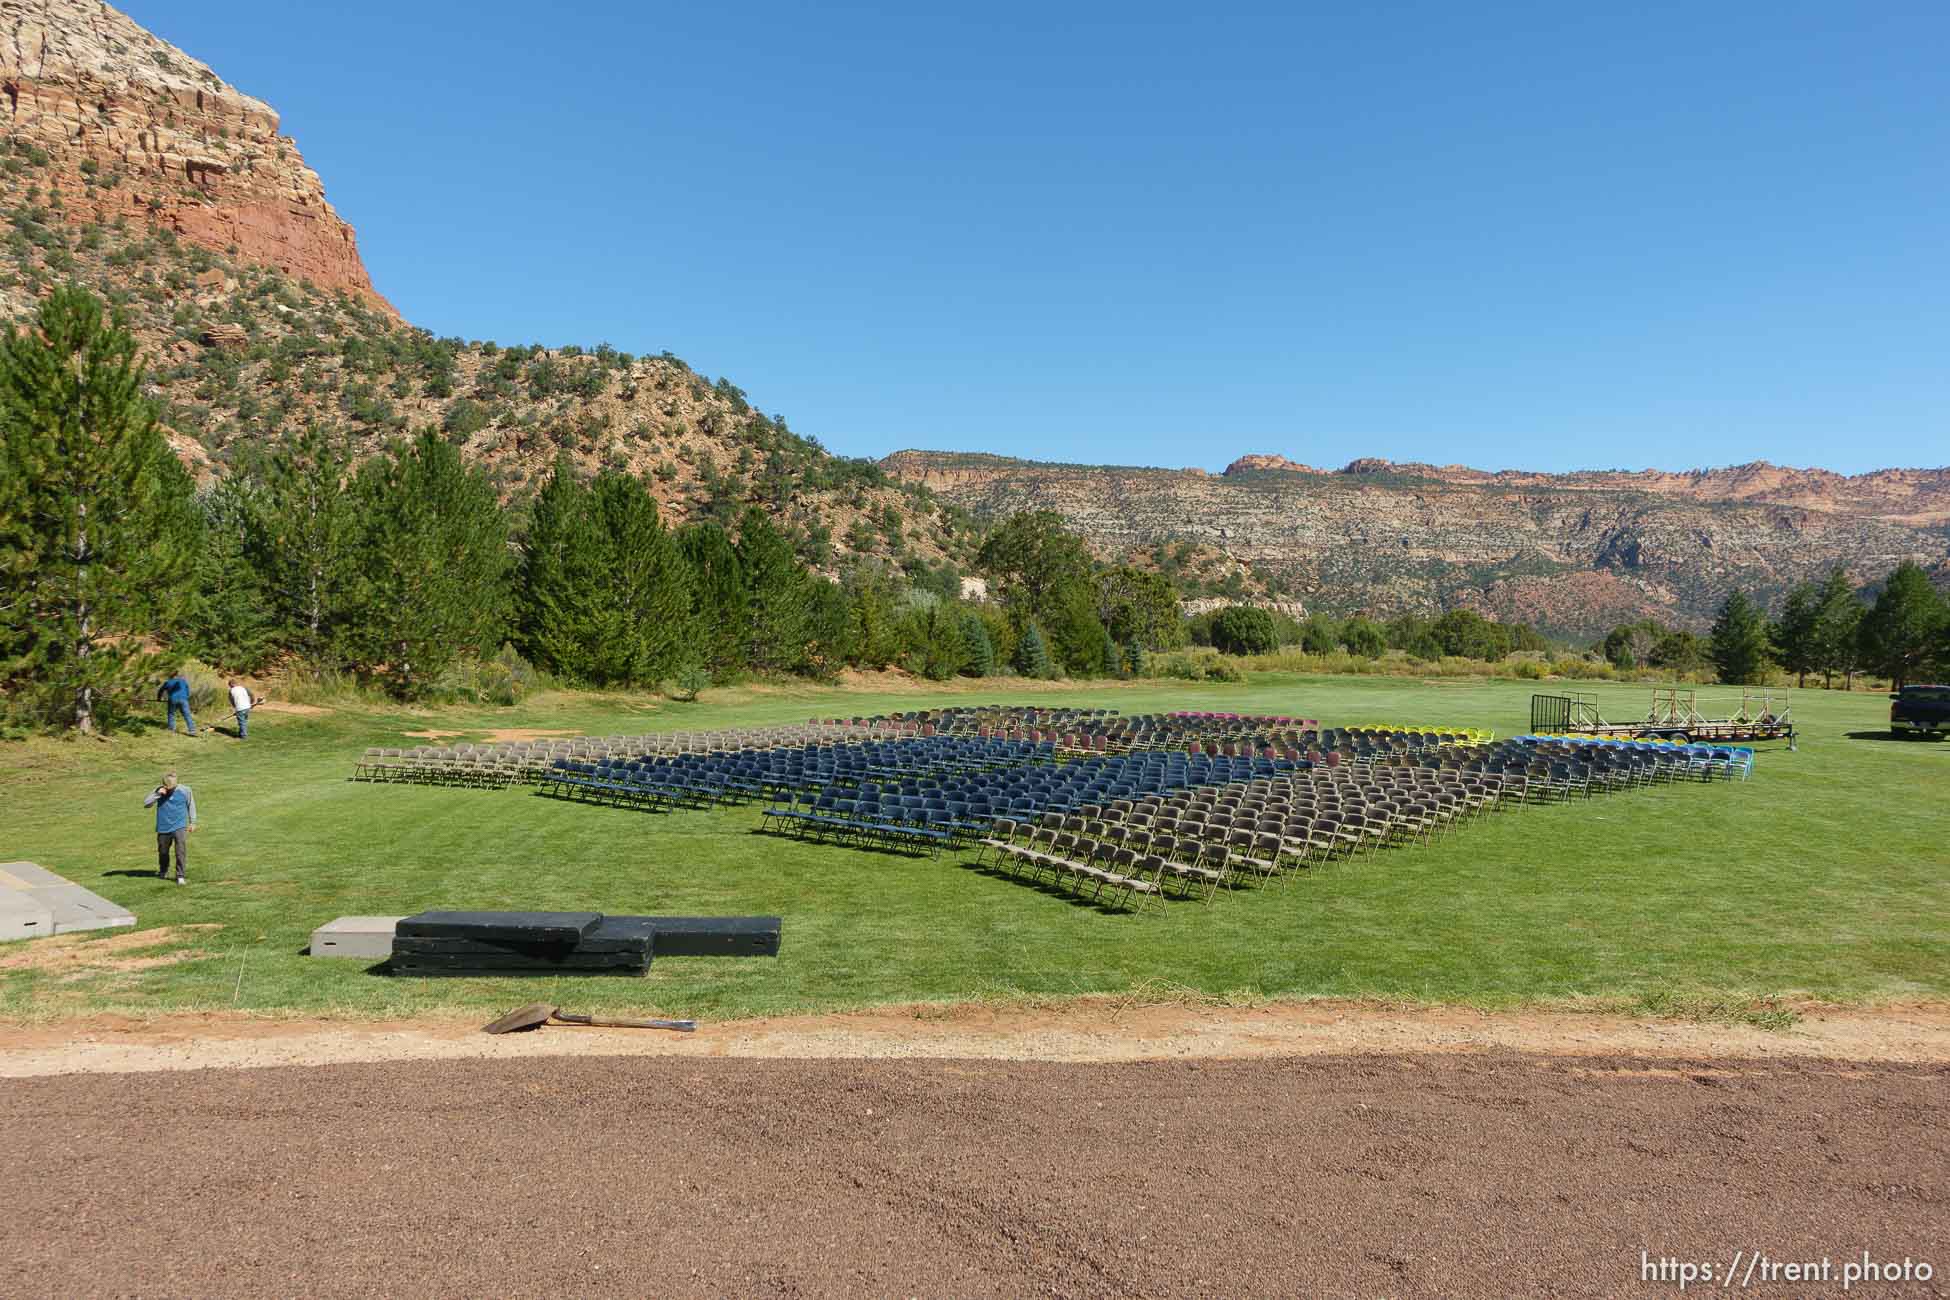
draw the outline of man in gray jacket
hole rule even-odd
[[[187,843],[189,834],[196,829],[196,809],[192,792],[188,786],[179,784],[177,774],[173,771],[164,774],[161,784],[145,799],[144,807],[155,806],[158,859],[158,877],[167,879],[172,845],[175,855],[177,885],[186,885]]]

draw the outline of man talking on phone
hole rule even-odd
[[[174,771],[163,774],[162,782],[145,800],[144,807],[155,806],[158,859],[158,877],[167,879],[172,845],[175,853],[176,882],[179,886],[186,885],[187,846],[188,835],[196,829],[196,809],[192,792],[188,786],[180,784]]]

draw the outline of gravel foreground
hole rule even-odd
[[[6,1295],[239,1295],[1600,1296],[1679,1295],[1679,1264],[1716,1270],[1686,1289],[1778,1296],[1841,1295],[1845,1263],[1927,1262],[1932,1278],[1852,1283],[1848,1295],[1950,1295],[1950,1066],[1450,1054],[1087,1065],[1004,1061],[735,1060],[605,1057],[393,1063],[41,1077],[0,1082],[0,1127],[9,1137]],[[1767,1281],[1767,1266],[1827,1257],[1828,1281]]]

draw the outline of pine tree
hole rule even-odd
[[[852,609],[846,593],[837,583],[822,579],[811,581],[808,620],[808,637],[811,648],[804,671],[817,678],[832,678],[855,654]]]
[[[1107,677],[1116,677],[1121,674],[1124,656],[1116,643],[1106,635],[1103,646],[1101,666],[1101,673]]]
[[[721,528],[709,522],[689,525],[677,534],[677,545],[687,565],[692,602],[693,655],[722,682],[744,668],[746,634],[749,618],[745,584],[737,551]]]
[[[752,506],[742,518],[737,552],[749,602],[749,620],[746,627],[746,662],[759,671],[786,672],[797,669],[804,661],[806,649],[806,620],[809,607],[809,590],[805,574],[787,541],[763,510]]]
[[[1039,626],[1033,621],[1026,625],[1019,639],[1014,665],[1021,674],[1029,678],[1045,679],[1053,676],[1054,668],[1048,648]]]
[[[352,484],[362,529],[357,542],[358,603],[349,642],[365,669],[382,674],[397,693],[406,698],[422,697],[463,653],[487,653],[502,640],[506,624],[508,559],[507,522],[485,473],[462,465],[457,449],[429,431],[410,444],[368,461]]]
[[[935,593],[912,589],[908,594],[908,608],[903,620],[903,640],[907,652],[903,664],[908,670],[933,681],[948,680],[959,673],[967,660],[967,650],[961,634],[959,620],[950,613]]]
[[[1764,615],[1743,592],[1736,589],[1726,598],[1711,632],[1709,656],[1722,683],[1745,685],[1758,680],[1767,662],[1767,627]]]
[[[848,603],[851,632],[849,661],[860,667],[871,669],[884,669],[894,662],[901,653],[899,616],[901,592],[885,564],[876,558],[857,562],[846,572],[844,586]]]
[[[977,677],[992,676],[995,671],[995,650],[985,624],[973,610],[964,608],[959,616],[959,629],[967,657],[961,671],[966,675]]]
[[[42,301],[35,322],[0,339],[0,683],[47,722],[87,733],[110,727],[134,703],[139,683],[153,665],[139,638],[174,624],[189,577],[189,481],[156,427],[154,407],[141,395],[142,369],[123,317],[105,318],[100,302],[79,287],[63,287]]]
[[[533,503],[512,594],[514,642],[526,657],[545,670],[576,681],[596,680],[597,644],[608,598],[603,550],[595,517],[593,494],[576,477],[566,458],[557,464]]]
[[[1040,620],[1053,658],[1071,673],[1083,675],[1100,673],[1104,660],[1104,647],[1109,638],[1096,614],[1094,590],[1086,580],[1065,580],[1052,590],[1046,598],[1046,612]]]
[[[1907,560],[1889,575],[1879,596],[1861,622],[1860,637],[1868,667],[1891,678],[1892,688],[1898,690],[1930,665],[1936,654],[1945,612],[1943,602],[1921,567]]]
[[[1780,662],[1786,670],[1797,674],[1797,685],[1805,688],[1807,673],[1819,670],[1823,662],[1821,630],[1821,595],[1811,583],[1803,582],[1793,588],[1786,599],[1780,619],[1772,631],[1772,640]]]
[[[591,494],[603,579],[596,640],[592,648],[596,681],[649,685],[674,672],[688,645],[691,598],[688,571],[661,520],[657,503],[640,480],[617,471],[604,471],[595,481]]]
[[[1839,670],[1845,674],[1845,688],[1852,689],[1852,679],[1857,663],[1859,626],[1866,610],[1844,571],[1837,565],[1830,573],[1819,591],[1817,627],[1818,667],[1824,676],[1824,687],[1832,686],[1832,675]]]
[[[255,557],[265,573],[277,641],[313,662],[336,658],[334,643],[345,621],[352,593],[354,548],[357,525],[348,493],[349,455],[343,439],[336,431],[313,425],[275,447],[263,464],[264,505]]]
[[[248,673],[262,666],[273,648],[273,617],[263,572],[252,556],[262,528],[262,490],[247,476],[235,474],[200,496],[201,540],[193,570],[193,605],[185,624],[183,646],[208,663]]]
[[[1141,677],[1145,674],[1146,653],[1141,643],[1132,640],[1125,648],[1124,653],[1126,670],[1131,677]]]

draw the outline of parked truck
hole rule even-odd
[[[1950,734],[1950,685],[1934,684],[1905,685],[1899,692],[1891,694],[1890,727],[1893,734],[1933,736]]]

